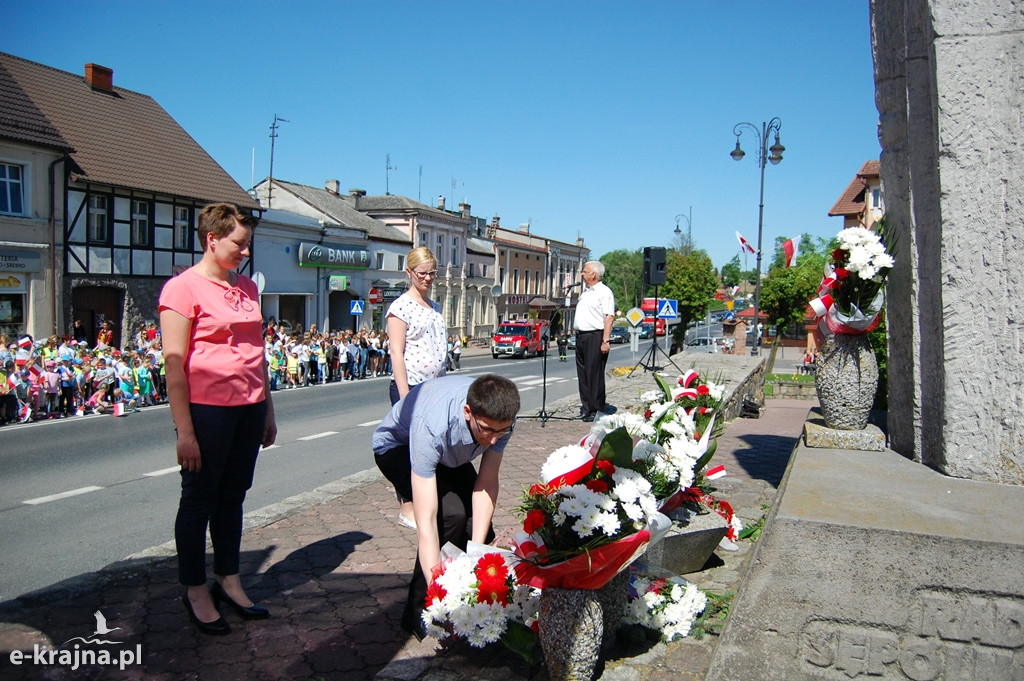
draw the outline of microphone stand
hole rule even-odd
[[[540,411],[536,415],[530,416],[521,416],[520,419],[539,419],[542,427],[543,428],[548,420],[566,420],[571,421],[576,419],[569,417],[558,417],[546,411],[546,391],[547,369],[547,361],[550,338],[550,333],[543,335],[542,372],[542,403]]]

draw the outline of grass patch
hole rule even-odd
[[[787,374],[771,373],[765,375],[765,382],[767,383],[777,381],[797,382],[802,383],[815,383],[815,378],[814,374],[805,374],[795,373]]]
[[[691,629],[691,636],[695,639],[700,640],[706,635],[720,635],[730,610],[731,603],[735,596],[734,592],[721,595],[706,592],[707,602],[705,609],[695,621]]]

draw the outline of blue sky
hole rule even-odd
[[[879,155],[867,0],[740,2],[534,2],[530,0],[459,2],[151,2],[6,0],[0,50],[78,74],[90,61],[113,68],[115,85],[151,95],[245,188],[269,174],[269,128],[275,113],[290,122],[280,124],[274,162],[274,177],[319,187],[329,178],[376,195],[385,193],[387,154],[391,159],[389,191],[433,204],[442,193],[450,203],[468,200],[475,214],[511,227],[530,222],[534,233],[571,242],[581,235],[596,257],[615,249],[671,245],[677,214],[692,215],[692,236],[719,268],[739,252],[735,230],[756,244],[759,182],[755,136],[747,130],[740,139],[748,157],[732,161],[733,124],[781,118],[785,160],[765,172],[764,244],[767,261],[776,236],[834,235],[843,224],[826,213],[863,163]]]

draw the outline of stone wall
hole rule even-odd
[[[1024,302],[1014,283],[1024,264],[1024,119],[1024,0],[871,0],[871,20],[881,152],[881,178],[888,222],[896,229],[895,264],[888,287],[890,446],[897,452],[953,476],[1024,485],[1024,339],[1021,328]]]

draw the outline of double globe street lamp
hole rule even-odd
[[[745,154],[740,145],[740,137],[744,128],[748,128],[757,136],[759,153],[758,160],[760,171],[760,191],[755,281],[754,316],[754,334],[755,340],[751,355],[757,354],[761,339],[759,330],[760,290],[762,251],[762,239],[764,196],[764,174],[766,161],[776,165],[781,162],[785,147],[780,144],[779,133],[781,126],[781,120],[778,116],[767,122],[763,122],[760,130],[754,125],[748,122],[737,123],[734,127],[733,132],[736,137],[736,145],[730,156],[738,162],[744,158]],[[767,146],[769,137],[774,132],[774,144]]]

